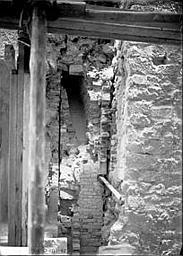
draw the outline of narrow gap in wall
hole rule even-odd
[[[84,104],[84,101],[82,93],[83,79],[83,77],[78,75],[67,75],[63,77],[63,85],[66,90],[68,98],[70,114],[73,127],[76,133],[77,142],[78,146],[83,145],[87,143],[86,134],[87,121],[86,112]]]
[[[58,224],[58,237],[67,237],[67,244],[68,252],[71,253],[73,248],[73,239],[72,235],[73,231],[73,217],[75,210],[78,206],[78,202],[80,190],[80,178],[79,178],[82,162],[82,158],[84,154],[86,145],[88,140],[86,135],[88,122],[88,115],[89,101],[88,94],[86,86],[86,81],[82,75],[71,75],[67,72],[63,71],[62,76],[61,86],[61,90],[60,105],[60,116],[59,121],[60,125],[60,159],[61,157],[60,166],[60,173],[59,182],[60,186],[59,191]]]
[[[111,225],[111,221],[115,220],[114,219],[114,216],[111,210],[113,207],[111,203],[114,200],[110,200],[112,199],[112,193],[108,188],[104,187],[103,200],[103,221],[102,234],[103,232],[102,239],[102,245],[104,246],[108,246],[109,232],[106,232],[106,227]],[[114,88],[116,74],[114,71],[114,74],[111,80],[110,93],[110,100],[109,107],[111,110],[111,125],[112,125],[112,114],[113,116],[112,109],[112,104],[114,97],[115,86]],[[110,145],[107,151],[107,159],[106,176],[105,174],[106,179],[110,182],[109,177],[110,170],[111,152],[111,145]],[[112,126],[109,132],[110,134],[110,142],[108,143],[111,143],[111,139],[113,132]]]

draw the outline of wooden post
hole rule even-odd
[[[18,246],[27,245],[27,195],[28,185],[27,178],[28,176],[26,162],[28,158],[27,153],[28,148],[26,143],[27,139],[25,136],[26,132],[25,128],[27,128],[29,116],[28,111],[24,111],[26,104],[28,103],[25,95],[29,89],[27,85],[29,79],[27,74],[25,76],[25,71],[27,72],[27,66],[26,62],[29,63],[29,51],[28,47],[21,43],[19,43],[19,53],[17,65],[17,69],[12,72],[11,86],[10,91],[11,98],[10,103],[10,127],[9,134],[10,138],[9,151],[9,177],[8,192],[9,196],[8,215],[8,241],[9,245]],[[19,39],[21,36],[21,41],[23,41],[22,34],[19,34]],[[25,86],[26,92],[24,89]]]
[[[42,254],[44,249],[43,245],[44,239],[44,187],[43,180],[44,176],[45,160],[45,98],[45,91],[46,87],[45,83],[46,77],[46,29],[47,25],[45,11],[40,8],[35,6],[33,10],[32,21],[31,44],[30,67],[30,115],[29,150],[29,167],[28,165],[29,173],[29,191],[28,198],[29,196],[28,205],[28,242],[29,250],[31,254]]]
[[[22,225],[21,221],[22,217],[22,170],[23,148],[23,89],[22,72],[19,67],[18,71],[13,69],[12,74],[10,93],[11,97],[10,104],[10,128],[9,132],[10,140],[9,149],[10,147],[9,155],[10,153],[9,176],[9,185],[8,183],[9,190],[8,195],[9,193],[8,202],[9,203],[8,210],[9,213],[8,218],[8,244],[15,246],[22,246]],[[19,54],[18,59],[19,57],[18,65],[21,66],[20,64],[24,56],[22,49],[19,46]]]
[[[22,182],[23,180],[22,187],[22,246],[27,246],[28,226],[28,180],[29,176],[28,174],[28,170],[29,144],[29,126],[30,110],[29,112],[30,106],[29,102],[30,103],[29,99],[30,95],[30,77],[29,73],[25,73],[24,76],[24,93],[23,112],[23,165]]]
[[[12,70],[11,80],[10,95],[10,115],[9,142],[9,163],[8,184],[8,245],[16,245],[15,236],[16,238],[16,218],[15,214],[16,198],[16,154],[17,147],[16,138],[17,140],[16,134],[17,112],[17,101],[18,81],[17,70]]]
[[[9,111],[10,83],[10,73],[12,68],[14,68],[15,64],[15,53],[14,49],[12,45],[5,45],[5,55],[4,60],[0,60],[0,222],[7,222],[8,220],[8,214],[7,216],[8,208],[8,164],[9,144]]]
[[[5,48],[5,55],[4,60],[0,60],[0,222],[7,222],[8,220],[7,212],[8,210],[8,161],[9,141],[9,108],[10,86],[10,71],[13,67],[14,69],[15,59],[15,53],[14,49],[12,45],[6,45]]]
[[[16,184],[15,197],[15,213],[14,211],[16,223],[15,245],[20,246],[22,245],[22,187],[23,179],[22,181],[23,171],[23,103],[24,97],[23,99],[24,91],[24,57],[25,59],[24,50],[24,45],[23,45],[19,43],[19,54],[17,64],[18,77],[17,98],[17,108],[16,129],[16,175],[15,180]]]
[[[20,74],[20,79],[24,85],[23,96],[23,161],[22,166],[23,164],[22,173],[22,226],[21,224],[22,230],[22,246],[27,246],[27,237],[28,215],[28,168],[29,146],[29,128],[30,110],[29,112],[30,106],[30,81],[29,66],[30,50],[29,43],[29,38],[27,34],[23,31],[21,31],[20,33],[19,31],[20,48],[22,52],[22,56],[24,56],[20,62],[19,69],[20,71],[19,76]]]

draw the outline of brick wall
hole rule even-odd
[[[111,81],[113,78],[113,69],[109,67],[114,53],[112,43],[108,40],[99,40],[79,37],[77,36],[50,36],[48,40],[48,46],[47,61],[48,65],[47,86],[47,160],[52,162],[56,168],[58,160],[58,151],[59,113],[61,118],[61,152],[62,156],[60,186],[61,204],[59,213],[61,221],[65,218],[63,215],[69,212],[71,221],[71,227],[66,223],[59,223],[59,235],[63,236],[68,232],[69,244],[69,249],[73,248],[73,254],[86,253],[95,253],[102,242],[103,208],[103,186],[97,180],[97,175],[102,173],[105,174],[107,170],[107,153],[109,145],[110,127],[110,93]],[[51,178],[51,186],[53,187],[54,179],[58,184],[58,175],[54,172]],[[72,240],[70,237],[70,230],[66,232],[66,224],[72,231]],[[77,100],[80,100],[81,106],[73,105]],[[60,91],[61,87],[61,107],[59,112]],[[76,88],[75,95],[72,94],[74,90],[69,89]],[[72,213],[70,207],[75,215],[71,217]],[[51,209],[49,209],[48,213],[52,213]],[[77,110],[82,107],[80,112]],[[82,147],[81,144],[87,144]]]
[[[71,118],[66,87],[69,84],[75,83],[70,77],[80,77],[81,83],[79,86],[81,91],[80,93],[83,101],[84,112],[86,113],[86,121],[88,136],[87,138],[91,147],[93,142],[95,144],[94,148],[97,148],[97,142],[100,131],[100,117],[101,113],[100,106],[101,95],[103,83],[103,78],[107,81],[106,75],[103,77],[103,73],[111,63],[112,58],[114,53],[113,50],[112,42],[108,40],[99,40],[76,36],[54,35],[49,35],[47,47],[47,108],[46,112],[47,122],[47,159],[52,162],[57,163],[58,161],[58,124],[60,93],[60,86],[61,88],[61,97],[62,101],[61,106],[61,123],[62,153],[69,151],[72,146],[78,146],[76,139],[76,132],[73,126]]]
[[[81,254],[96,253],[97,249],[101,244],[101,227],[103,223],[103,200],[102,196],[103,192],[103,188],[98,181],[97,177],[99,170],[98,166],[91,160],[83,165],[83,171],[80,176],[80,191],[78,203],[79,207],[80,225],[80,241],[81,251],[80,249]]]

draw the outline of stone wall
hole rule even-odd
[[[67,144],[74,146],[80,145],[76,142],[76,132],[72,123],[71,110],[69,107],[68,88],[72,86],[76,86],[80,92],[86,117],[86,126],[87,138],[91,146],[93,140],[97,140],[94,136],[99,136],[100,128],[100,117],[101,113],[100,106],[101,97],[105,97],[105,95],[101,96],[103,83],[104,80],[110,80],[107,76],[108,68],[111,63],[112,58],[114,54],[113,49],[112,42],[108,40],[100,40],[77,36],[49,35],[48,39],[47,54],[47,105],[47,130],[47,157],[51,162],[58,163],[58,137],[59,127],[58,129],[59,112],[61,119],[61,127],[62,151],[63,155],[70,150],[70,146],[66,147]],[[80,85],[76,81],[80,79]],[[60,111],[59,108],[59,103],[61,100]],[[102,90],[107,90],[107,86]],[[111,75],[110,70],[108,76]]]
[[[67,236],[69,240],[69,250],[73,248],[73,254],[86,253],[96,253],[97,249],[102,243],[101,231],[103,223],[103,209],[104,195],[103,186],[97,180],[98,174],[106,174],[107,170],[107,154],[109,146],[110,126],[110,89],[113,76],[113,70],[110,66],[114,54],[112,41],[106,40],[91,39],[75,36],[50,36],[48,40],[48,48],[47,61],[48,65],[47,80],[47,127],[46,131],[47,139],[47,155],[48,167],[50,162],[52,167],[50,170],[48,189],[51,194],[48,201],[53,200],[52,196],[57,189],[58,185],[58,150],[59,128],[59,117],[60,119],[61,155],[60,176],[60,203],[58,216],[59,222],[59,236]],[[53,219],[56,214],[48,206],[48,215],[52,214]],[[50,53],[54,51],[58,54],[55,57]],[[50,221],[50,215],[47,219]]]
[[[127,243],[133,247],[134,255],[179,255],[181,246],[182,227],[181,229],[182,209],[181,200],[182,194],[182,106],[181,102],[182,88],[182,53],[180,47],[161,45],[152,45],[143,43],[127,42],[121,42],[117,41],[115,45],[116,51],[116,57],[113,61],[116,72],[112,105],[112,126],[110,171],[109,175],[112,182],[125,198],[125,205],[121,207],[112,200],[113,205],[108,204],[109,223],[106,224],[111,227],[108,239],[108,244],[113,245]],[[145,5],[146,10],[155,10],[164,8]],[[134,6],[132,3],[131,9],[142,9],[139,5]],[[110,209],[114,210],[112,216]]]

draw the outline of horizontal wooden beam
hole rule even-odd
[[[85,18],[93,20],[100,20],[106,22],[122,24],[131,24],[135,25],[140,23],[141,25],[148,24],[149,27],[160,26],[172,28],[172,26],[175,27],[180,28],[180,26],[182,19],[182,14],[166,13],[149,12],[125,11],[121,9],[117,8],[102,7],[98,7],[90,5],[87,5],[85,11]]]
[[[107,2],[112,3],[119,3],[122,1],[120,0],[84,0],[82,1],[93,3],[103,3]]]
[[[74,2],[70,0],[63,0],[57,4],[57,19],[48,21],[48,32],[53,33],[60,33],[82,35],[92,37],[96,37],[145,42],[164,44],[181,44],[182,20],[182,14],[164,13],[144,12],[126,11],[116,8],[105,7],[90,5],[80,1]],[[0,28],[17,29],[18,27],[18,20],[15,14],[13,16],[5,15],[3,17],[3,13],[0,8]],[[11,7],[10,10],[6,12],[11,12]]]
[[[77,19],[66,18],[62,18],[54,22],[48,22],[48,32],[57,33],[81,35],[86,36],[103,38],[110,39],[116,39],[130,41],[148,42],[152,43],[165,44],[180,44],[181,40],[181,33],[173,30],[172,31],[168,30],[162,30],[157,28],[153,28],[129,25],[113,24],[106,23],[102,22],[92,22],[87,20]]]

